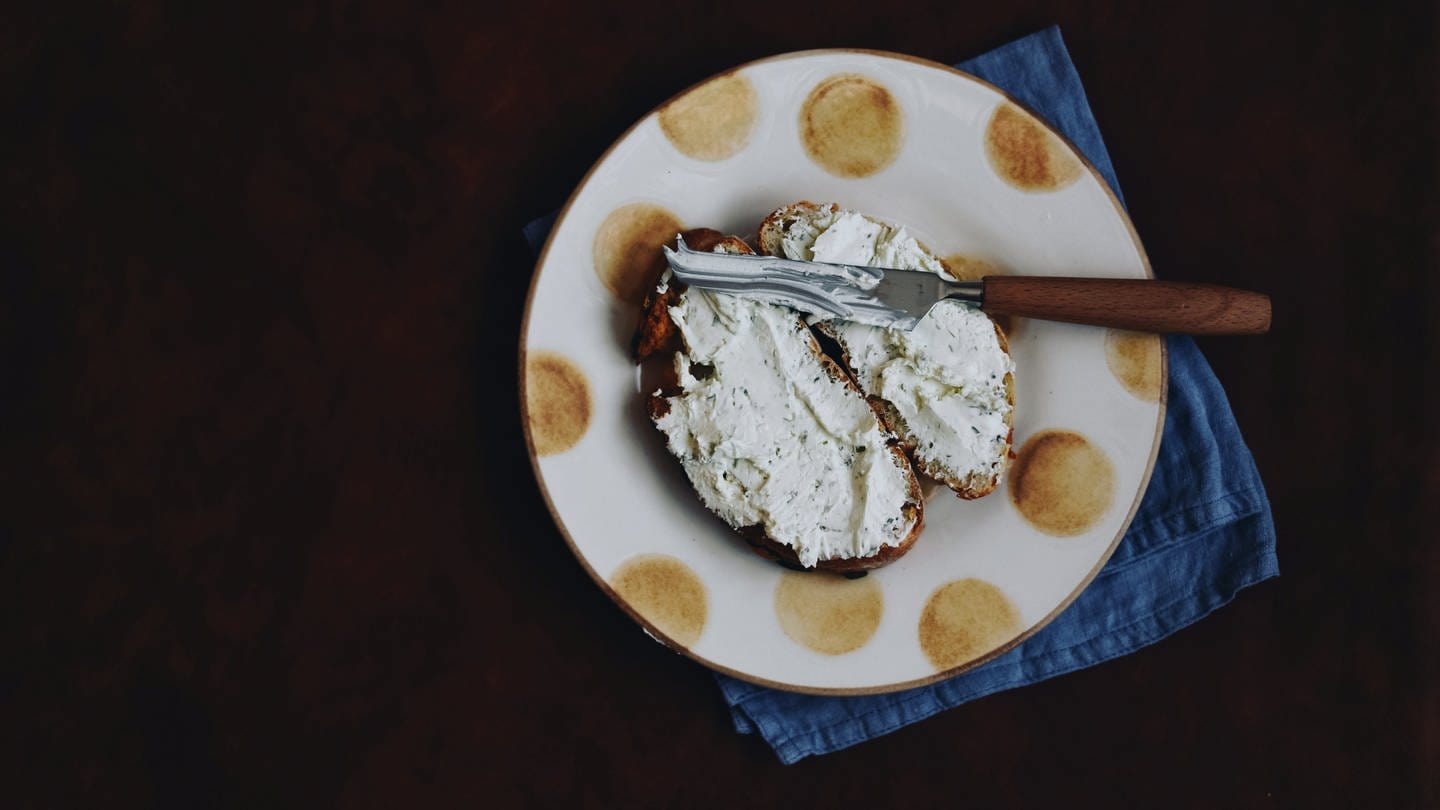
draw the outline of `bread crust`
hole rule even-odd
[[[1015,389],[1013,373],[1007,373],[1004,382],[1008,407],[1005,416],[1006,433],[1005,452],[1001,466],[992,476],[975,472],[962,476],[925,457],[919,442],[893,404],[881,397],[864,392],[886,426],[899,437],[916,470],[943,484],[963,499],[972,500],[991,494],[997,489],[1010,462],[1013,458]],[[817,215],[836,204],[818,204],[805,199],[776,209],[763,220],[758,229],[757,242],[763,255],[780,255],[785,229],[793,222]],[[839,360],[851,378],[858,380],[843,339],[824,322],[814,326],[840,349]],[[1003,330],[995,323],[995,330],[1000,349],[1009,355],[1008,340]],[[920,248],[928,255],[938,260],[953,277],[953,270],[926,246],[920,243]],[[866,220],[890,227],[894,225],[864,214]]]
[[[899,468],[905,472],[907,501],[901,512],[914,523],[909,533],[896,545],[884,545],[875,554],[865,557],[819,560],[813,568],[803,568],[793,548],[769,537],[760,525],[742,527],[736,530],[754,552],[787,568],[852,574],[885,566],[902,556],[914,545],[923,528],[924,497],[919,482],[908,456],[897,438],[888,444]],[[661,380],[646,398],[646,410],[652,421],[660,419],[669,411],[668,398],[678,395],[680,391],[671,360],[675,352],[685,349],[679,330],[669,316],[669,310],[684,292],[685,286],[671,278],[663,291],[651,290],[644,302],[632,345],[636,362],[650,367]],[[732,253],[753,254],[753,250],[743,239],[710,229],[693,229],[682,234],[687,244],[695,250],[708,251],[719,248]],[[863,392],[844,368],[822,350],[815,335],[797,315],[797,327],[809,340],[811,349],[827,374],[863,396]],[[876,412],[877,420],[886,428],[884,417]],[[875,410],[871,397],[865,400]]]

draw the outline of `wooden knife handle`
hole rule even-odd
[[[1270,297],[1254,292],[1200,283],[1133,279],[991,276],[985,278],[982,308],[985,312],[1143,331],[1215,335],[1268,333],[1271,321]]]

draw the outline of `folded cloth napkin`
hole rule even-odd
[[[1272,514],[1260,478],[1219,383],[1191,338],[1170,336],[1168,404],[1161,447],[1150,484],[1130,528],[1107,564],[1073,604],[1042,630],[1004,656],[950,680],[902,692],[864,697],[819,697],[778,691],[715,674],[739,733],[759,733],[786,764],[860,743],[979,697],[1025,685],[1121,656],[1157,641],[1229,602],[1239,590],[1278,574]],[[1077,74],[1057,27],[1048,28],[956,66],[1000,87],[1056,126],[1087,156],[1119,196],[1114,171]],[[527,225],[524,236],[538,248],[553,222],[553,215]]]

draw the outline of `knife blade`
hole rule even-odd
[[[677,281],[700,288],[783,305],[819,318],[854,321],[887,328],[912,330],[939,301],[954,301],[979,308],[991,315],[1003,314],[1142,331],[1199,334],[1260,334],[1268,331],[1271,321],[1270,297],[1260,293],[1207,284],[1146,279],[1085,278],[1038,276],[988,276],[979,281],[955,281],[931,272],[798,260],[781,257],[694,251],[678,236],[676,248],[663,247],[665,257]]]

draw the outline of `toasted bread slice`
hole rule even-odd
[[[648,411],[704,503],[739,532],[757,553],[788,566],[844,572],[880,567],[901,557],[914,544],[923,524],[923,499],[916,475],[897,438],[883,424],[869,402],[839,366],[823,352],[804,321],[787,309],[731,296],[716,295],[667,279],[646,301],[634,342],[637,361],[647,365],[669,363],[647,402]],[[696,249],[752,253],[742,240],[703,229],[685,233],[686,242]]]
[[[910,332],[837,321],[821,323],[817,328],[837,342],[842,359],[891,429],[900,435],[918,470],[948,486],[963,499],[980,498],[996,490],[1012,455],[1014,395],[1013,365],[1004,333],[985,313],[959,303],[941,302]],[[773,211],[759,226],[760,252],[800,259],[929,271],[952,277],[942,261],[899,227],[829,204],[799,202]]]

